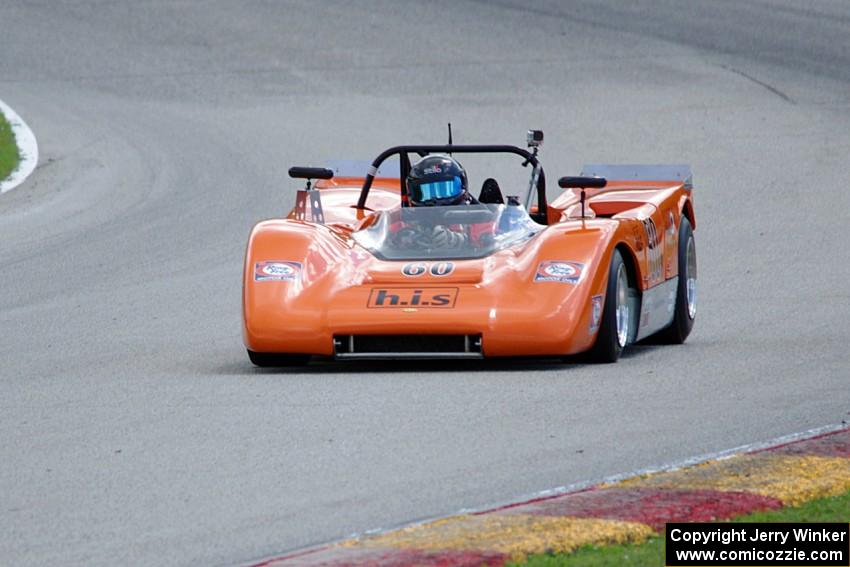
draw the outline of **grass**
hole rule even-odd
[[[664,539],[663,534],[652,538],[641,544],[616,545],[599,547],[588,546],[570,554],[549,554],[530,556],[526,563],[510,565],[515,566],[522,565],[532,567],[554,567],[567,566],[574,567],[663,566],[665,557]],[[758,512],[736,518],[731,522],[837,522],[846,523],[850,517],[850,491],[839,496],[813,500],[796,507],[772,511]]]
[[[20,158],[19,153],[11,127],[2,114],[0,112],[0,181],[4,180],[13,171],[17,168]]]

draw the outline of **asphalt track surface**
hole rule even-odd
[[[0,2],[0,96],[28,122],[40,141],[41,165],[25,184],[0,199],[0,564],[183,565],[236,563],[377,528],[528,495],[535,491],[663,463],[840,421],[850,413],[850,248],[846,243],[850,201],[850,14],[844,2],[537,2],[376,3],[81,1]],[[475,364],[316,364],[298,371],[260,371],[248,364],[240,337],[240,272],[246,236],[253,222],[287,211],[295,195],[285,169],[337,157],[370,159],[390,144],[441,142],[450,119],[458,142],[521,143],[529,126],[547,131],[542,157],[550,177],[577,173],[584,162],[688,162],[695,172],[701,309],[690,341],[682,347],[637,346],[616,365],[596,366],[545,361]]]

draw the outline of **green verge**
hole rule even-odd
[[[514,567],[521,565],[533,567],[557,567],[561,566],[600,567],[639,566],[656,567],[664,565],[665,551],[663,535],[653,537],[641,544],[635,544],[604,546],[586,546],[570,554],[547,554],[530,556],[524,564],[508,564]],[[779,510],[755,513],[735,518],[731,522],[837,522],[846,523],[850,517],[850,491],[839,496],[813,500],[796,507],[786,508]]]
[[[19,152],[15,140],[14,134],[9,124],[1,112],[0,115],[0,181],[6,179],[12,171],[17,168],[20,158]]]

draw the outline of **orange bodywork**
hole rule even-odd
[[[454,270],[447,275],[433,275],[428,268],[440,261],[423,261],[425,272],[412,278],[401,271],[411,261],[383,261],[356,243],[351,234],[372,222],[377,212],[400,207],[399,179],[375,179],[365,209],[355,208],[363,178],[339,178],[317,183],[324,215],[324,224],[296,218],[295,211],[285,218],[260,221],[252,230],[246,251],[243,294],[243,334],[246,347],[253,352],[334,355],[334,337],[349,335],[480,335],[482,356],[568,355],[591,349],[599,326],[593,326],[593,298],[604,297],[613,250],[619,249],[630,271],[634,287],[642,292],[677,276],[677,231],[683,214],[695,225],[690,188],[680,181],[610,181],[605,189],[588,189],[585,218],[580,218],[579,190],[566,190],[548,206],[548,226],[527,242],[480,259],[452,260]],[[536,281],[537,268],[546,261],[578,263],[585,266],[579,282]],[[299,273],[287,280],[257,281],[257,267],[265,262],[289,262]]]

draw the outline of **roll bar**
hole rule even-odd
[[[381,153],[372,163],[365,178],[357,205],[360,210],[365,208],[369,192],[378,169],[387,158],[395,155],[399,155],[401,188],[402,195],[406,195],[406,187],[404,182],[410,169],[409,153],[414,153],[422,156],[434,153],[508,153],[517,155],[525,159],[524,166],[530,163],[536,168],[540,168],[537,183],[538,208],[537,215],[543,219],[547,219],[547,204],[545,186],[545,175],[536,156],[531,152],[515,146],[507,145],[406,145],[392,147]]]

